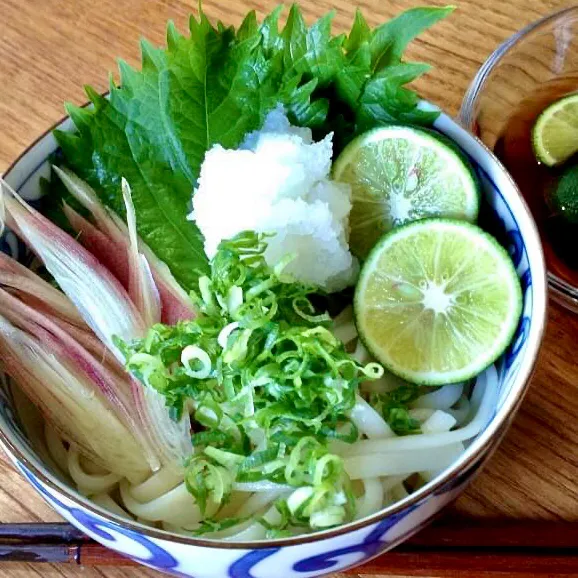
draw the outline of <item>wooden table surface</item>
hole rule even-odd
[[[165,21],[172,19],[184,30],[187,14],[197,2],[175,0],[0,0],[0,174],[27,145],[63,115],[63,101],[84,102],[83,84],[91,84],[99,90],[106,89],[108,72],[115,69],[115,58],[121,55],[131,63],[138,63],[138,38],[144,36],[156,43],[163,44]],[[528,395],[511,431],[481,476],[458,501],[453,510],[470,517],[578,521],[578,368],[577,364],[578,318],[551,304],[547,334],[538,368]],[[560,0],[458,0],[455,14],[410,46],[410,57],[435,64],[435,69],[417,84],[422,95],[438,103],[451,114],[456,114],[469,81],[490,52],[514,31],[541,16],[569,4]],[[0,462],[0,522],[55,521],[59,518],[36,494],[3,458]],[[158,575],[145,569],[16,564],[0,564],[0,576],[6,578],[79,576],[115,578]],[[204,0],[204,7],[208,15],[237,25],[248,10],[255,8],[261,16],[278,4],[279,0]],[[335,26],[342,31],[351,21],[357,2],[349,0],[301,0],[309,20],[331,8],[337,9]],[[371,25],[376,25],[401,10],[423,2],[411,0],[359,0]]]

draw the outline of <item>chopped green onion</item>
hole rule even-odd
[[[291,258],[284,259],[273,271],[268,267],[263,256],[266,245],[264,236],[248,232],[221,243],[211,265],[211,274],[199,280],[198,295],[193,294],[198,313],[197,319],[183,321],[174,326],[154,325],[143,339],[121,344],[134,375],[163,394],[167,404],[178,417],[184,408],[192,407],[193,429],[192,441],[198,450],[187,465],[186,484],[204,510],[210,500],[218,506],[223,505],[231,491],[262,491],[273,488],[295,488],[294,492],[276,503],[282,520],[270,531],[282,534],[289,526],[327,527],[350,519],[353,510],[349,503],[348,482],[341,458],[329,452],[328,445],[332,439],[351,444],[359,438],[359,431],[348,417],[355,404],[360,382],[380,378],[384,370],[376,363],[360,364],[347,353],[342,342],[332,334],[329,314],[317,312],[310,299],[312,288],[279,277]]]
[[[232,332],[236,330],[239,326],[239,322],[232,322],[225,326],[220,332],[217,338],[217,342],[221,348],[226,349],[227,345],[228,339]]]
[[[185,368],[185,373],[191,377],[197,379],[205,379],[210,375],[212,363],[209,355],[204,350],[197,346],[193,345],[189,345],[182,350],[181,357],[181,362]],[[192,362],[198,362],[196,365],[200,364],[199,369],[192,369]]]

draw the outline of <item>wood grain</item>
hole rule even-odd
[[[510,576],[551,576],[554,567],[558,576],[575,575],[578,537],[578,524],[570,522],[555,522],[499,519],[495,521],[472,518],[460,518],[455,516],[438,521],[391,552],[357,569],[350,570],[345,574],[373,571],[383,574],[403,571],[406,576],[428,576],[433,573],[441,577],[454,578],[465,572],[486,578],[503,577],[505,572]],[[6,531],[0,526],[0,558],[13,560],[60,561],[91,566],[136,566],[133,562],[88,539],[68,524],[9,524]],[[14,550],[14,539],[18,545]],[[23,535],[27,543],[23,545]]]
[[[0,173],[35,138],[63,115],[63,101],[84,102],[82,86],[88,83],[103,91],[106,87],[108,72],[115,69],[115,58],[120,55],[134,65],[138,62],[138,38],[144,36],[156,43],[163,43],[165,22],[171,18],[182,30],[194,2],[175,0],[0,0]],[[578,318],[552,304],[545,345],[531,389],[509,434],[483,473],[454,507],[454,513],[470,519],[577,521],[578,437],[578,370],[576,366],[576,344],[578,337]],[[411,45],[410,57],[435,64],[435,68],[416,85],[421,93],[455,115],[470,80],[490,52],[510,34],[540,16],[567,5],[564,1],[518,0],[457,1],[457,13]],[[0,522],[58,521],[58,517],[15,472],[5,458],[0,458]],[[125,578],[159,576],[155,572],[139,568],[81,567],[45,564],[41,566],[19,563],[0,565],[0,576],[7,578],[45,577]],[[435,559],[400,553],[365,568],[366,574],[394,576],[402,574],[409,565],[428,576],[446,576],[450,557]],[[238,24],[245,13],[254,7],[261,16],[278,4],[278,0],[204,0],[205,9],[209,16]],[[302,4],[309,20],[334,7],[337,11],[335,26],[342,31],[351,21],[356,4],[350,0],[302,0]],[[373,26],[403,9],[420,3],[413,0],[367,0],[358,2]],[[463,561],[457,576],[485,576],[501,567],[487,557],[472,554]],[[571,570],[563,560],[552,558],[544,561],[544,570],[552,569],[552,576]],[[513,575],[514,568],[501,566],[502,576]]]

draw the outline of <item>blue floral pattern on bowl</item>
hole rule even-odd
[[[42,461],[26,438],[16,416],[9,387],[0,387],[0,439],[15,466],[48,503],[66,519],[98,542],[145,565],[174,575],[195,578],[268,578],[273,575],[289,578],[309,578],[343,570],[357,565],[396,546],[428,523],[436,513],[458,495],[480,468],[508,425],[522,397],[536,358],[544,326],[546,297],[544,264],[538,237],[532,220],[514,184],[499,163],[483,145],[448,117],[442,114],[435,125],[438,130],[456,142],[471,160],[483,186],[486,224],[510,252],[522,284],[524,297],[523,314],[511,345],[497,364],[499,396],[494,415],[485,429],[453,467],[413,495],[381,513],[338,529],[296,539],[242,544],[221,543],[178,536],[148,528],[106,512],[59,481]],[[48,133],[28,150],[4,176],[26,199],[37,200],[40,194],[40,177],[49,175],[48,157],[58,148],[54,138]],[[5,232],[0,239],[0,249],[28,265],[30,256],[11,232]],[[70,131],[70,123],[67,119],[60,128]]]

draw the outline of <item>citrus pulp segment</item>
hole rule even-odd
[[[558,165],[567,160],[578,151],[578,94],[574,94],[554,102],[541,113],[532,130],[532,141],[535,154],[538,160],[548,166]]]
[[[386,126],[361,135],[347,146],[334,164],[333,179],[350,184],[352,188],[352,210],[350,216],[350,245],[352,252],[361,258],[365,258],[381,235],[395,227],[418,219],[436,216],[461,219],[474,223],[478,214],[480,197],[477,179],[469,163],[450,141],[432,131],[406,126]]]
[[[414,383],[437,385],[462,381],[478,374],[501,354],[511,340],[520,316],[522,304],[521,287],[513,264],[505,250],[489,235],[476,226],[456,220],[426,219],[395,229],[380,240],[363,266],[354,299],[355,318],[359,334],[369,351],[390,371]]]

